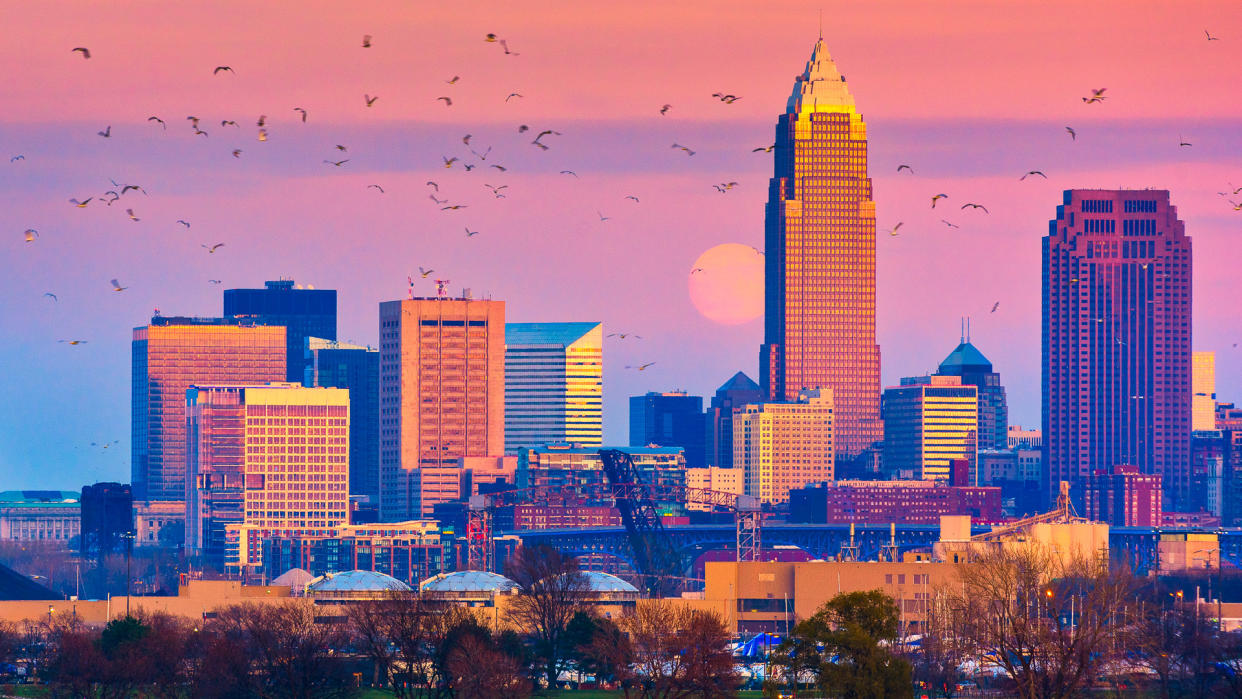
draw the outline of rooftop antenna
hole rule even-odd
[[[446,279],[442,280],[438,278],[435,282],[437,286],[437,296],[443,298],[447,296],[446,288],[450,281]]]
[[[970,317],[966,317],[966,342],[970,342]]]
[[[966,335],[965,326],[966,321],[964,316],[960,320],[960,338],[959,343],[965,343],[965,333]]]
[[[822,6],[819,10],[819,40],[823,40],[822,21]]]
[[[407,300],[414,300],[414,281],[412,276],[407,276],[408,284],[408,293]]]

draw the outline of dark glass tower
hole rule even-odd
[[[257,324],[273,326],[278,325],[287,327],[287,382],[303,382],[306,368],[305,343],[307,336],[333,340],[337,339],[337,292],[333,290],[321,290],[297,287],[293,280],[266,281],[264,289],[232,289],[224,291],[224,317],[250,318]]]
[[[653,444],[663,447],[683,447],[686,468],[704,467],[705,463],[704,434],[704,420],[701,397],[677,391],[664,393],[650,392],[644,395],[630,397],[629,423],[630,431],[630,446],[641,447]]]
[[[1042,244],[1042,429],[1045,448],[1046,489],[1051,499],[1060,480],[1070,481],[1076,501],[1082,503],[1082,488],[1095,470],[1133,464],[1144,474],[1160,474],[1170,510],[1193,504],[1189,449],[1192,392],[1191,317],[1192,246],[1166,190],[1067,190]]]
[[[348,389],[350,414],[349,433],[349,482],[351,494],[368,496],[372,504],[378,505],[379,489],[379,350],[310,336],[307,340],[306,354],[307,366],[304,385],[312,387],[331,387]]]
[[[959,376],[963,385],[975,385],[978,391],[978,427],[977,434],[978,448],[1001,450],[1008,448],[1008,416],[1006,394],[998,373],[994,372],[991,362],[971,343],[968,337],[963,336],[961,342],[939,366],[937,376]]]
[[[743,372],[737,372],[732,378],[720,387],[712,398],[706,413],[705,433],[706,451],[705,457],[707,466],[733,467],[733,417],[734,411],[748,404],[756,404],[764,401],[764,395],[758,385]]]
[[[857,456],[883,437],[880,416],[880,354],[875,332],[875,211],[867,165],[868,151],[866,125],[821,38],[776,125],[773,174],[765,212],[766,278],[765,305],[765,343],[761,349],[761,385],[766,396],[773,401],[794,401],[803,388],[831,389],[835,400],[835,436],[838,459]]]

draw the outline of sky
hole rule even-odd
[[[405,297],[407,276],[423,266],[450,280],[449,290],[502,300],[511,321],[603,321],[607,332],[637,333],[605,347],[605,438],[614,444],[626,440],[628,395],[676,388],[707,396],[739,369],[755,377],[763,321],[726,325],[701,316],[690,299],[691,267],[705,251],[725,243],[763,247],[763,210],[772,155],[750,151],[772,143],[775,122],[821,31],[868,124],[878,226],[878,329],[884,385],[931,370],[957,345],[961,316],[972,316],[973,343],[992,360],[1009,393],[1011,424],[1039,424],[1040,240],[1065,188],[1168,188],[1194,244],[1194,345],[1217,353],[1217,391],[1222,400],[1242,399],[1237,265],[1241,216],[1221,193],[1241,186],[1242,5],[1235,2],[923,2],[572,1],[184,3],[67,1],[0,5],[0,329],[4,400],[0,402],[0,488],[77,488],[94,480],[129,480],[130,338],[151,314],[219,315],[224,288],[260,287],[266,279],[286,278],[339,292],[340,339],[376,344],[379,302]],[[142,185],[109,207],[101,199],[114,183]],[[1080,98],[1106,86],[1104,103],[1085,105]],[[429,194],[467,207],[443,212]],[[732,105],[711,98],[713,91],[740,95]],[[267,141],[257,140],[259,115],[266,115]],[[967,201],[985,204],[990,213],[958,208]],[[722,195],[712,184],[739,182]],[[950,194],[932,211],[930,197]],[[95,197],[84,209],[67,202]],[[416,291],[435,293],[429,278]]]

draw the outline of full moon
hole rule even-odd
[[[752,247],[735,243],[726,243],[711,248],[700,255],[693,265],[688,281],[689,294],[694,307],[705,317],[720,324],[734,325],[748,322],[762,316],[764,304],[764,257]]]

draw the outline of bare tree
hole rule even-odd
[[[574,614],[583,609],[583,602],[589,590],[589,581],[579,569],[576,560],[546,546],[530,547],[522,546],[511,556],[506,567],[506,575],[519,585],[519,592],[508,605],[509,619],[532,638],[535,655],[542,663],[548,687],[554,687],[565,660],[569,657],[571,649],[567,648],[566,630]]]
[[[973,654],[963,632],[966,620],[965,609],[957,605],[953,597],[935,595],[929,601],[922,636],[917,647],[910,655],[914,678],[934,696],[953,697],[958,683],[965,678],[960,666]]]
[[[991,550],[959,568],[960,585],[945,592],[949,603],[964,610],[963,636],[980,659],[1002,670],[1012,681],[1014,694],[1025,699],[1057,699],[1076,695],[1115,658],[1132,633],[1132,621],[1120,613],[1126,600],[1134,598],[1135,582],[1127,571],[1110,571],[1107,559],[1067,559],[1035,544]]]
[[[532,685],[516,659],[499,648],[489,632],[484,629],[482,634],[466,634],[447,654],[445,672],[450,677],[453,694],[457,699],[519,699],[530,695]]]
[[[346,625],[316,618],[316,607],[309,602],[299,600],[283,603],[234,605],[220,610],[216,622],[222,626],[221,632],[244,640],[244,648],[259,669],[260,690],[263,696],[293,699],[310,699],[314,697],[344,697],[354,694],[353,683],[333,654],[347,645],[349,638]]]
[[[620,620],[619,627],[628,637],[629,663],[618,657],[611,658],[621,674],[626,697],[639,697],[643,699],[680,699],[686,697],[702,697],[706,699],[734,696],[739,683],[729,646],[730,635],[718,616],[710,612],[692,609],[665,600],[651,600]]]
[[[374,662],[376,679],[391,688],[398,699],[411,699],[434,696],[443,682],[436,659],[446,631],[463,612],[454,608],[446,610],[430,605],[415,593],[394,592],[382,599],[364,601],[348,607],[347,612],[356,648]]]

